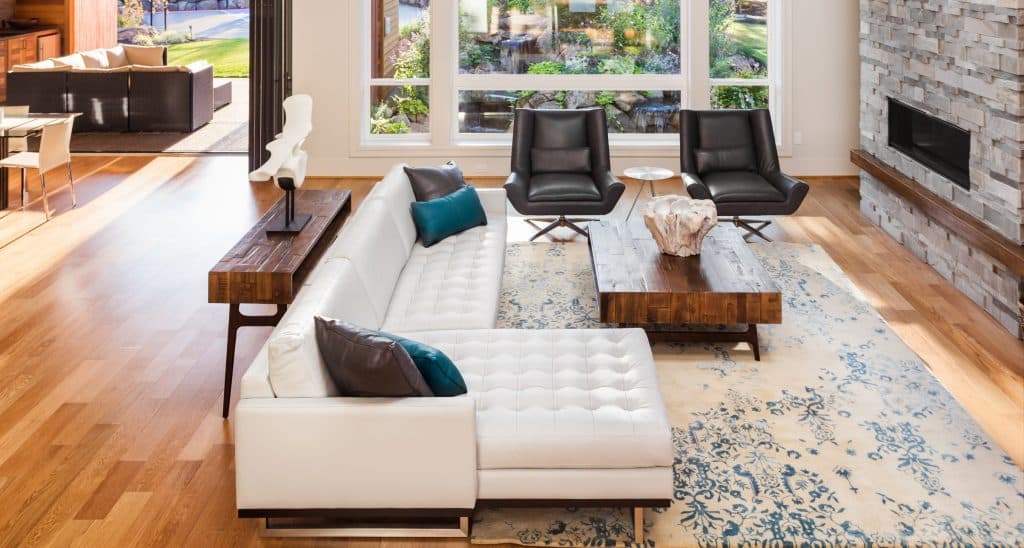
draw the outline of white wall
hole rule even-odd
[[[294,3],[294,93],[310,93],[315,99],[315,128],[307,145],[311,160],[310,173],[322,176],[382,175],[393,162],[402,161],[417,165],[432,165],[454,158],[468,175],[501,175],[508,172],[508,153],[497,154],[463,149],[451,156],[448,150],[435,155],[429,145],[414,145],[406,151],[360,149],[358,141],[359,113],[360,25],[359,6],[364,0],[306,0]],[[789,47],[786,56],[790,93],[785,104],[791,109],[788,137],[800,137],[801,145],[792,140],[791,156],[783,159],[784,170],[796,175],[842,175],[858,173],[848,160],[849,152],[859,141],[858,122],[859,102],[858,5],[854,0],[781,0],[793,3],[787,28]],[[678,147],[629,150],[613,148],[615,170],[637,165],[658,165],[678,170]]]
[[[859,145],[859,8],[857,0],[784,0],[793,2],[790,40],[791,94],[792,130],[802,134],[802,145],[793,144],[792,157],[783,160],[784,168],[795,175],[851,175],[859,172],[849,161],[849,151]]]

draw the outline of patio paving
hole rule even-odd
[[[248,149],[248,114],[249,80],[244,78],[232,78],[230,79],[215,79],[215,82],[226,80],[232,81],[233,91],[232,103],[219,110],[215,111],[213,121],[193,133],[77,133],[72,136],[72,152],[86,153],[246,153]]]

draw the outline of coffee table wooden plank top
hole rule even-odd
[[[274,205],[230,251],[208,272],[208,301],[215,303],[290,304],[314,261],[307,261],[327,231],[351,209],[351,193],[347,190],[301,190],[296,192],[296,210],[313,215],[309,223],[298,235],[267,235],[266,226],[284,207],[283,199]]]
[[[590,224],[590,247],[600,305],[601,320],[608,323],[642,325],[731,324],[776,324],[782,321],[781,293],[737,231],[718,226],[710,232],[704,242],[701,255],[684,258],[662,254],[653,238],[642,224],[604,221]]]

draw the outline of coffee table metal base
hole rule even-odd
[[[644,326],[635,326],[644,328],[651,343],[663,342],[672,343],[719,342],[745,342],[751,346],[756,361],[761,361],[757,325],[750,323],[745,331],[726,331],[671,329],[657,329]]]

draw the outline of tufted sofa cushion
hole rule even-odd
[[[478,469],[568,469],[668,467],[672,465],[671,430],[660,393],[652,353],[642,329],[607,329],[603,330],[495,330],[424,332],[405,335],[440,349],[453,360],[461,372],[476,403],[478,451]]]
[[[451,236],[428,248],[419,243],[415,245],[395,288],[382,328],[387,331],[413,331],[447,329],[482,329],[495,327],[504,259],[506,231],[506,221],[502,219],[488,219],[488,224]]]

